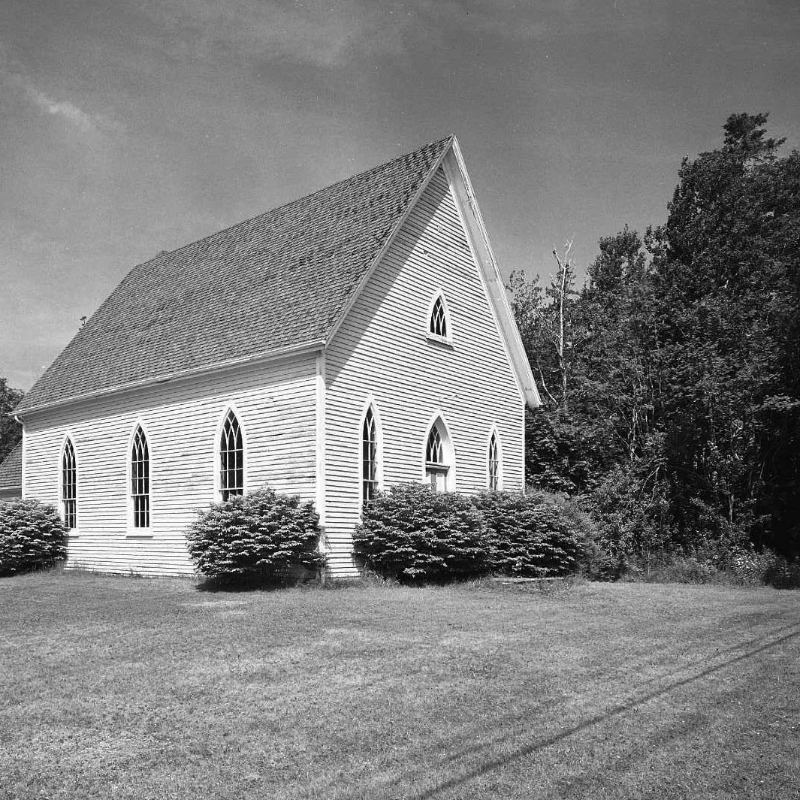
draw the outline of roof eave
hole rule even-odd
[[[16,407],[12,413],[22,418],[38,413],[79,403],[146,388],[165,383],[192,379],[206,375],[272,361],[323,350],[325,346],[324,340],[313,340],[313,341],[292,345],[239,358],[187,370],[177,371],[134,382],[129,383],[30,407]]]
[[[527,355],[511,308],[483,218],[478,205],[458,142],[454,137],[451,148],[455,163],[448,176],[455,185],[457,202],[460,208],[462,220],[468,232],[473,252],[483,275],[485,283],[508,356],[513,366],[519,389],[526,406],[532,410],[542,405]]]

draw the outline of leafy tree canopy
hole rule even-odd
[[[616,235],[602,239],[583,288],[563,293],[545,292],[519,274],[512,276],[513,305],[547,405],[528,420],[528,477],[542,487],[586,495],[604,519],[605,540],[670,547],[695,548],[708,541],[765,544],[787,552],[800,552],[800,335],[800,154],[780,155],[782,140],[766,136],[767,114],[733,114],[725,121],[723,146],[682,163],[665,225],[640,235],[626,227]],[[552,332],[559,321],[569,331],[562,359],[554,349]],[[567,379],[563,387],[554,378],[559,374]]]
[[[0,377],[0,461],[1,463],[22,438],[22,428],[10,414],[23,397],[23,393],[8,386],[7,381],[4,377]]]

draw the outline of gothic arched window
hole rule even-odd
[[[500,463],[497,433],[493,431],[490,438],[488,449],[488,487],[490,491],[497,491],[499,487]]]
[[[146,436],[141,426],[137,426],[133,439],[131,454],[131,492],[133,527],[138,528],[150,528],[150,461],[148,444]]]
[[[436,298],[431,309],[429,321],[429,333],[434,335],[443,339],[449,339],[448,315],[444,300],[443,295],[439,294]]]
[[[432,425],[427,436],[425,452],[425,472],[426,480],[434,491],[450,491],[453,487],[453,452],[448,432],[440,416]]]
[[[61,475],[61,494],[64,524],[67,529],[73,529],[77,527],[77,467],[74,447],[71,440],[67,438],[62,452]]]
[[[374,498],[378,488],[378,436],[376,420],[372,405],[370,405],[365,414],[362,427],[361,448],[362,480],[362,498],[365,503]]]
[[[220,467],[220,490],[222,502],[227,501],[231,496],[242,495],[244,491],[244,450],[242,430],[237,417],[233,410],[229,410],[224,421],[219,443]]]

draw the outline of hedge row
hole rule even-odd
[[[492,573],[520,576],[547,577],[569,574],[577,569],[582,538],[580,526],[553,498],[541,493],[528,495],[500,492],[469,496],[452,493],[436,493],[424,484],[397,485],[368,503],[354,535],[355,554],[364,565],[383,576],[407,582],[440,581]],[[199,515],[187,533],[187,547],[199,572],[214,578],[283,578],[298,570],[317,570],[325,566],[325,557],[318,549],[319,533],[318,518],[312,503],[264,489],[220,503]],[[55,509],[31,499],[0,503],[0,576],[48,566],[67,556],[67,533]]]
[[[402,484],[380,494],[364,508],[362,519],[354,534],[354,553],[364,566],[385,577],[407,582],[440,581],[492,573],[524,577],[549,577],[566,575],[577,571],[584,533],[574,517],[564,511],[557,498],[539,492],[528,495],[518,493],[498,492],[469,496],[452,493],[436,493],[424,484]]]

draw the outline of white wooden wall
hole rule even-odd
[[[382,486],[424,479],[424,441],[432,416],[440,411],[446,420],[455,450],[456,490],[473,494],[488,487],[487,453],[490,431],[496,425],[502,452],[502,487],[522,490],[524,465],[524,400],[519,389],[444,171],[439,169],[335,337],[326,354],[326,531],[331,569],[336,576],[354,574],[351,533],[360,516],[360,422],[366,399],[373,396],[382,427]],[[437,290],[442,290],[449,308],[453,347],[427,339],[429,303]]]
[[[165,384],[30,417],[25,424],[23,495],[57,505],[59,498],[59,461],[63,440],[69,433],[75,446],[78,474],[78,526],[69,539],[69,563],[100,570],[146,574],[179,574],[193,571],[186,551],[184,533],[198,511],[215,500],[215,448],[219,422],[230,403],[235,408],[244,431],[246,454],[246,491],[268,485],[282,492],[302,495],[304,500],[315,500],[316,362],[314,354],[277,363],[250,367],[208,377]],[[128,525],[128,469],[131,436],[136,422],[141,422],[149,440],[151,485],[151,527],[149,537]]]
[[[370,397],[379,417],[381,486],[424,479],[424,439],[434,415],[443,414],[455,451],[455,490],[474,493],[488,487],[488,439],[495,428],[500,438],[503,489],[523,488],[524,438],[523,401],[444,169],[437,172],[328,348],[324,361],[313,355],[152,387],[30,416],[25,425],[23,495],[57,505],[63,440],[69,433],[75,447],[78,467],[78,527],[70,538],[69,563],[101,570],[147,574],[178,574],[191,572],[183,534],[197,512],[215,499],[215,447],[220,420],[230,404],[236,409],[246,438],[246,491],[265,485],[315,501],[324,518],[329,563],[334,576],[354,575],[351,534],[360,517],[360,420]],[[129,522],[128,473],[131,434],[139,421],[147,432],[151,464],[151,529],[146,537]],[[436,291],[443,291],[449,309],[452,347],[427,338],[429,305]]]

